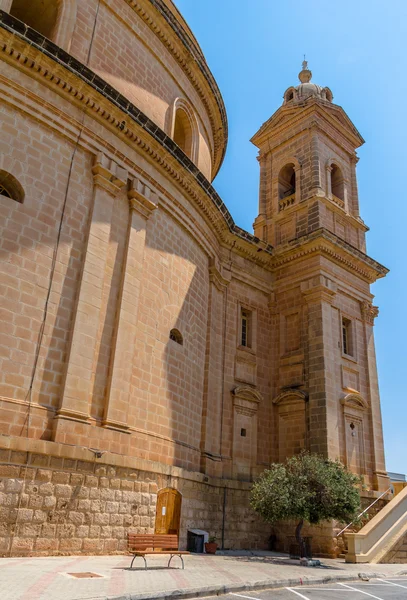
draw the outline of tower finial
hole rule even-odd
[[[302,63],[302,70],[299,74],[298,76],[301,83],[306,83],[310,82],[312,77],[312,73],[308,68],[308,61],[306,60],[306,56],[304,53],[304,59]]]

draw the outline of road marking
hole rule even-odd
[[[251,600],[262,600],[251,596],[250,597],[248,596],[235,593],[231,593],[231,595],[239,597],[244,598]]]
[[[288,590],[302,598],[304,600],[310,600],[309,598],[298,592],[294,589],[289,587],[287,587],[284,589]]]
[[[383,582],[387,584],[399,587],[406,589],[407,589],[407,586],[402,585],[397,583],[395,583],[392,581],[385,580],[379,579],[378,580]],[[407,580],[403,580],[401,581],[405,581]]]
[[[361,590],[345,584],[343,583],[338,582],[339,584],[340,585],[349,589],[353,591],[355,591],[371,597],[377,600],[384,600],[380,598],[367,592]]]

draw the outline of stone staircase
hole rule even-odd
[[[357,533],[376,515],[389,503],[392,497],[391,492],[389,492],[381,498],[378,498],[376,502],[372,505],[374,498],[372,495],[361,496],[361,505],[362,511],[366,511],[357,523],[355,523],[349,527],[346,531],[340,534],[337,539],[339,552],[338,557],[341,558],[345,558],[348,551],[348,545],[347,534],[352,533]]]
[[[380,510],[357,532],[345,532],[347,542],[347,552],[345,558],[346,562],[359,563],[372,563],[407,562],[407,487],[406,487],[396,495]]]

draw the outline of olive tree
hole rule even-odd
[[[290,519],[298,520],[295,532],[295,536],[300,548],[301,556],[305,554],[304,544],[301,532],[304,522],[316,525],[323,521],[333,519],[343,522],[351,522],[360,511],[360,495],[358,487],[362,479],[349,471],[338,461],[333,461],[314,454],[304,452],[289,459],[283,464],[272,464],[269,469],[265,470],[253,486],[251,493],[251,507],[269,523]]]

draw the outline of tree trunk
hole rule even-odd
[[[295,531],[295,535],[300,551],[300,558],[301,558],[305,557],[305,544],[301,534],[304,522],[302,518],[297,526]]]

